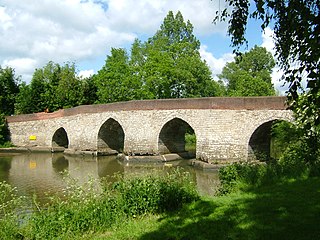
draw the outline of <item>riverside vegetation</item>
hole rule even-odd
[[[16,196],[13,188],[5,183],[0,183],[0,239],[147,239],[285,239],[318,239],[320,235],[318,225],[320,218],[320,166],[319,161],[306,162],[310,153],[301,139],[288,141],[282,154],[278,160],[271,159],[264,163],[254,163],[242,162],[228,165],[219,170],[220,186],[215,196],[199,196],[189,175],[180,169],[170,169],[166,172],[154,172],[150,175],[125,177],[118,176],[114,183],[108,184],[102,179],[98,184],[93,179],[84,185],[80,186],[72,179],[68,178],[69,183],[64,196],[52,196],[48,204],[42,206],[33,198],[33,211],[25,213],[25,203],[27,198]],[[281,134],[285,123],[281,122],[274,127],[273,133]],[[285,138],[278,138],[278,144]]]

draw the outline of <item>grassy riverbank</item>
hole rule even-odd
[[[139,239],[143,240],[152,239],[320,239],[320,179],[316,177],[283,178],[270,184],[244,185],[229,194],[210,198],[199,197],[187,176],[177,170],[168,175],[136,177],[129,179],[120,179],[115,185],[107,186],[100,191],[96,191],[92,184],[80,187],[74,184],[70,184],[70,188],[66,189],[67,199],[54,198],[49,206],[35,206],[35,212],[25,218],[16,220],[18,215],[14,208],[25,200],[11,197],[12,192],[8,186],[1,184],[1,214],[7,216],[0,219],[0,239],[7,239]]]
[[[177,212],[159,215],[148,215],[141,218],[129,221],[105,232],[85,236],[81,239],[139,239],[143,240],[160,239],[249,239],[320,239],[320,233],[319,223],[320,219],[320,178],[305,179],[285,181],[278,184],[241,191],[224,196],[216,197],[208,199],[202,199],[184,206],[181,210]]]

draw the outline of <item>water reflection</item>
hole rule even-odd
[[[6,181],[17,188],[19,195],[32,196],[36,194],[39,199],[45,201],[46,195],[62,194],[62,189],[66,187],[66,181],[63,173],[68,173],[70,177],[76,179],[81,184],[85,183],[91,178],[97,179],[106,178],[109,182],[113,182],[115,173],[122,174],[126,176],[133,174],[142,174],[157,171],[165,172],[176,165],[181,166],[186,171],[190,172],[197,185],[199,192],[204,195],[212,195],[216,188],[218,181],[217,172],[207,172],[187,166],[186,161],[179,161],[168,165],[160,164],[125,164],[117,159],[115,156],[105,157],[66,156],[62,154],[41,153],[33,154],[30,153],[11,156],[0,156],[0,181]]]

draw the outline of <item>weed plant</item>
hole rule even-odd
[[[23,197],[18,197],[16,194],[16,189],[14,188],[10,185],[5,182],[0,182],[0,239],[15,239],[19,238],[20,235],[19,230],[19,225],[18,216],[17,218],[16,210],[18,206],[22,206],[23,201]]]

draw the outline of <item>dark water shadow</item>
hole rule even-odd
[[[9,178],[9,170],[11,169],[11,165],[12,157],[4,157],[0,156],[0,181],[5,181],[7,182]]]
[[[52,155],[52,166],[56,173],[62,173],[67,170],[68,170],[69,164],[68,160],[64,157],[63,153],[57,153]]]
[[[202,200],[185,208],[178,213],[172,214],[168,214],[159,220],[161,225],[157,230],[147,233],[140,238],[141,240],[156,239],[185,239],[183,240],[192,239],[320,239],[320,230],[319,226],[320,218],[320,179],[309,179],[292,182],[288,182],[272,186],[249,190],[247,194],[230,197],[216,198],[211,201]]]

